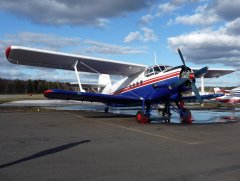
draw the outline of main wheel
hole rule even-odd
[[[149,123],[149,118],[146,116],[145,115],[143,111],[138,111],[136,115],[136,120],[139,124],[140,123],[144,124]]]
[[[183,110],[181,111],[183,111],[181,115],[180,114],[181,121],[182,123],[187,124],[191,124],[193,122],[192,115],[189,109],[183,108]]]

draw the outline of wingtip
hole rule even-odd
[[[7,59],[8,59],[11,51],[11,46],[10,46],[6,48],[5,53]]]
[[[49,94],[53,92],[53,90],[49,89],[45,91],[44,92],[44,96],[47,97],[48,95]]]
[[[52,93],[54,91],[51,89],[47,89],[49,90],[44,91],[44,94]]]

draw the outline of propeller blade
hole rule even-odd
[[[202,104],[202,99],[196,86],[195,83],[191,82],[192,91],[193,91],[199,103]]]
[[[177,50],[179,54],[183,64],[186,69],[185,59],[184,61],[184,59],[180,49],[178,48]]]
[[[175,83],[170,86],[171,89],[173,89],[182,85],[188,80],[187,78],[183,78],[181,79]]]
[[[194,76],[197,77],[202,77],[202,75],[203,75],[207,72],[208,68],[207,66],[205,67],[204,67],[194,73]]]

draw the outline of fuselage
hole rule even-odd
[[[226,96],[223,96],[215,99],[218,100],[216,101],[227,103],[240,103],[240,97],[232,96],[228,96],[230,95]]]
[[[240,103],[240,87],[230,90],[224,91],[228,93],[227,94],[221,97],[216,98],[217,101],[227,103]]]
[[[157,102],[162,98],[166,97],[166,101],[167,100],[171,99],[171,96],[179,96],[180,89],[174,90],[170,90],[169,87],[171,85],[175,82],[179,80],[180,74],[180,73],[182,69],[181,67],[177,67],[173,68],[168,66],[168,67],[160,65],[154,65],[156,66],[149,67],[143,72],[136,74],[132,75],[121,80],[115,84],[110,87],[106,87],[106,89],[102,92],[104,93],[114,95],[120,95],[132,97],[136,97],[140,99],[142,99],[153,102]],[[160,100],[164,101],[164,99]]]

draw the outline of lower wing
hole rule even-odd
[[[132,97],[113,95],[102,94],[85,92],[79,92],[62,90],[54,89],[49,89],[51,90],[47,90],[44,92],[44,96],[48,98],[56,99],[75,100],[82,101],[95,102],[99,102],[107,104],[114,104],[133,105],[141,105],[142,102],[143,101],[138,98]]]

